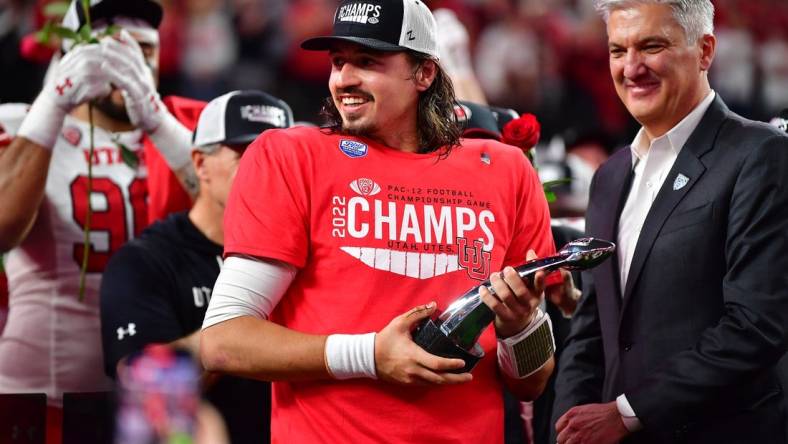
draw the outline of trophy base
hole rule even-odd
[[[428,319],[421,323],[412,333],[413,340],[424,349],[430,353],[439,356],[447,358],[456,358],[463,359],[466,365],[460,369],[449,371],[453,373],[459,373],[470,372],[484,355],[482,348],[478,343],[474,344],[473,348],[469,351],[457,346],[442,332],[432,319]]]

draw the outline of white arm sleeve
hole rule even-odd
[[[297,272],[295,267],[281,262],[269,261],[246,257],[230,256],[225,260],[213,290],[202,328],[204,329],[216,324],[241,316],[252,316],[263,319],[267,319],[282,297],[294,279]]]

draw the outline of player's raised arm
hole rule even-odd
[[[98,68],[102,64],[99,45],[82,45],[70,51],[52,68],[53,72],[24,118],[11,144],[0,152],[0,199],[7,211],[0,212],[0,252],[6,252],[21,242],[31,227],[43,198],[48,170],[53,148],[59,136],[66,115],[78,106],[91,100],[109,94],[110,86],[108,79]]]

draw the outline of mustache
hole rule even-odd
[[[623,82],[624,86],[631,87],[643,84],[659,83],[659,79],[651,75],[645,74],[647,75],[642,75],[637,77],[631,78],[624,77]]]
[[[367,100],[373,101],[374,99],[372,95],[368,92],[364,91],[357,87],[349,87],[345,88],[341,88],[337,89],[336,94],[337,96],[346,94],[351,95],[355,95],[360,96]]]

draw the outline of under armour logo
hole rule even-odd
[[[470,277],[477,280],[484,280],[488,277],[490,267],[491,253],[483,250],[484,243],[480,240],[474,240],[472,248],[467,246],[467,238],[457,238],[458,248],[458,263],[461,268],[465,269]]]
[[[129,323],[127,328],[125,329],[121,327],[118,327],[116,331],[118,336],[118,340],[123,340],[126,335],[130,337],[135,335],[136,333],[136,327],[135,323]]]
[[[408,38],[408,40],[411,41],[415,40],[415,37],[413,36],[413,32],[414,31],[410,30],[407,32]]]
[[[69,78],[67,77],[62,85],[58,85],[54,88],[57,90],[58,95],[63,96],[66,88],[73,87],[73,85]]]
[[[151,95],[150,98],[150,103],[151,103],[153,107],[153,111],[157,113],[158,111],[159,113],[159,106],[157,101],[155,95]]]

